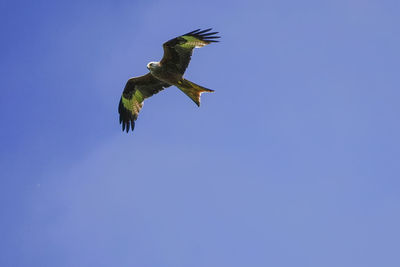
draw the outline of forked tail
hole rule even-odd
[[[214,92],[214,90],[208,89],[194,83],[188,80],[184,79],[183,79],[179,81],[177,87],[182,91],[190,98],[199,106],[200,106],[200,99],[201,93],[206,92]]]

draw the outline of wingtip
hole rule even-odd
[[[196,30],[189,32],[183,35],[185,35],[196,34],[199,30],[200,32],[200,29],[196,29]]]
[[[211,36],[217,34],[220,32],[210,32],[212,29],[213,28],[209,28],[204,30],[198,29],[197,29],[193,31],[187,33],[183,35],[190,35],[194,36],[201,37],[204,39],[211,38],[220,38],[220,36]]]
[[[132,133],[135,127],[135,121],[133,120],[131,120],[131,129]]]
[[[215,43],[220,41],[216,40],[217,39],[221,38],[221,36],[217,36],[216,34],[220,33],[216,31],[214,32],[209,32],[213,29],[211,28],[208,29],[198,32],[197,32],[192,36],[194,36],[202,40],[203,41],[210,43]]]
[[[211,28],[210,28],[197,32],[197,34],[203,34],[213,29]],[[209,34],[211,33],[206,33]]]

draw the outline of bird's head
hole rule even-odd
[[[149,62],[147,65],[147,69],[150,70],[150,71],[155,69],[160,66],[160,63],[158,62]]]

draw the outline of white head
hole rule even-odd
[[[155,69],[159,67],[160,67],[160,63],[158,62],[149,62],[147,65],[147,69],[151,70],[150,71]]]

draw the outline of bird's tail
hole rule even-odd
[[[178,81],[177,87],[182,91],[190,98],[199,106],[200,106],[200,99],[201,93],[206,92],[214,92],[214,90],[208,89],[194,83],[190,81],[185,79],[180,79],[182,80]]]

